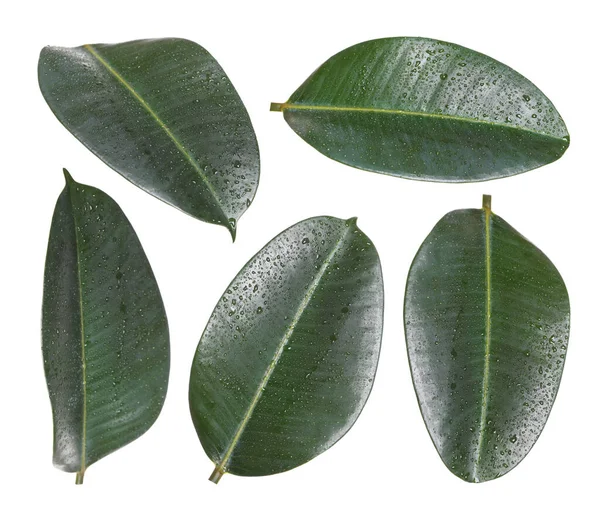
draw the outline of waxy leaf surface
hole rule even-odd
[[[234,238],[237,221],[253,200],[259,179],[259,158],[257,142],[249,117],[236,91],[222,68],[204,48],[190,41],[179,39],[155,39],[109,45],[99,44],[71,48],[47,47],[41,51],[38,70],[40,88],[50,108],[67,129],[103,161],[138,187],[198,219],[225,226]]]
[[[45,372],[52,406],[54,426],[54,465],[65,471],[78,473],[77,482],[81,484],[86,467],[142,435],[154,422],[162,407],[167,389],[169,369],[169,339],[167,321],[159,290],[149,264],[134,230],[119,207],[108,195],[93,187],[77,183],[65,172],[67,183],[57,202],[52,221],[45,267],[42,324],[42,342]]]
[[[287,122],[298,135],[328,157],[357,168],[419,180],[461,182],[495,179],[527,171],[558,159],[569,146],[569,136],[563,120],[548,98],[531,82],[507,66],[478,52],[453,44],[424,38],[398,37],[363,42],[340,52],[321,65],[292,95],[285,104],[272,104],[272,110],[282,111]]]
[[[382,333],[383,287],[379,258],[375,248],[353,219],[346,221],[331,217],[317,217],[300,222],[278,235],[253,257],[231,283],[216,306],[198,346],[192,367],[189,398],[192,418],[204,449],[216,466],[211,480],[216,481],[226,472],[248,476],[273,474],[291,469],[322,453],[343,436],[356,420],[368,397],[376,371]]]
[[[493,479],[507,473],[522,460],[533,446],[545,425],[559,387],[568,342],[570,309],[567,291],[559,273],[546,256],[502,219],[486,208],[453,211],[441,219],[419,249],[410,269],[406,289],[404,318],[406,338],[413,381],[423,417],[432,439],[443,461],[452,472],[466,481],[477,482]]]

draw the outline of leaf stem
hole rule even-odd
[[[273,112],[281,112],[283,109],[285,104],[279,103],[271,103],[270,107],[270,111]]]
[[[85,470],[76,473],[76,479],[75,484],[77,485],[81,485],[83,484],[84,474]]]
[[[217,465],[209,478],[209,481],[213,482],[214,484],[218,484],[221,478],[223,477],[224,473]]]
[[[488,211],[491,212],[491,202],[492,198],[491,195],[485,195],[484,193],[482,203],[482,207],[483,209]]]

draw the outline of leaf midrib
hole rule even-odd
[[[489,121],[480,120],[466,117],[455,116],[446,114],[411,111],[399,109],[390,109],[371,107],[339,106],[315,105],[289,103],[284,103],[282,104],[272,104],[276,110],[283,112],[287,110],[325,111],[332,112],[357,112],[377,114],[396,115],[448,120],[462,123],[501,127],[521,131],[564,143],[568,143],[568,133],[563,137],[556,136],[524,127]]]
[[[81,340],[80,338],[81,350],[82,374],[82,392],[83,396],[82,400],[83,404],[82,417],[82,429],[80,469],[77,476],[77,482],[82,481],[86,468],[87,422],[87,383],[86,362],[85,339],[85,328],[83,306],[83,299],[81,269],[80,246],[77,221],[73,202],[71,177],[67,177],[67,184],[69,195],[69,199],[73,221],[75,245],[77,268],[78,290],[80,326]]]
[[[135,89],[91,44],[82,46],[86,50],[131,94],[150,115],[171,140],[180,153],[182,153],[206,186],[212,197],[215,204],[221,213],[222,220],[227,228],[229,221],[228,215],[225,212],[218,195],[216,191],[193,156],[188,151],[166,124],[158,115],[154,110]]]
[[[492,285],[491,280],[491,209],[484,207],[485,225],[485,263],[486,267],[485,280],[486,295],[485,306],[485,331],[484,368],[482,382],[482,396],[478,443],[476,450],[475,462],[473,472],[474,479],[478,481],[478,475],[484,441],[485,428],[487,421],[489,394],[490,362],[491,342],[491,289]]]
[[[221,460],[217,463],[216,468],[220,474],[224,474],[227,470],[227,466],[232,454],[249,422],[266,386],[272,375],[283,353],[285,347],[289,341],[299,321],[317,289],[327,269],[331,263],[335,255],[344,243],[347,236],[354,224],[349,221],[342,235],[337,242],[324,261],[307,290],[289,326],[277,347],[274,355],[263,377],[260,382],[247,410]]]

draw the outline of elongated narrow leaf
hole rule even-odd
[[[192,368],[190,384],[190,405],[192,418],[204,449],[217,467],[211,478],[216,483],[225,472],[248,476],[272,474],[288,470],[306,462],[330,447],[348,431],[359,415],[370,392],[377,365],[382,331],[383,287],[378,255],[370,240],[357,228],[355,219],[345,221],[331,217],[317,217],[300,222],[278,235],[251,259],[235,278],[217,304],[198,346]]]
[[[65,170],[67,183],[57,202],[52,222],[45,269],[42,328],[42,341],[45,371],[52,407],[54,426],[54,464],[66,472],[77,472],[77,483],[82,483],[85,469],[103,457],[139,437],[153,424],[162,407],[166,393],[169,370],[169,339],[167,321],[159,290],[148,262],[136,234],[118,205],[99,189],[76,183]]]
[[[352,166],[372,171],[420,180],[459,182],[487,180],[517,174],[549,163],[559,158],[568,147],[569,137],[564,122],[548,98],[526,78],[500,62],[477,52],[454,44],[421,38],[406,37],[374,40],[355,45],[335,55],[318,68],[293,94],[285,104],[272,104],[272,110],[280,110],[293,130],[316,149],[333,159]]]
[[[466,481],[478,482],[497,478],[515,467],[531,449],[545,425],[559,387],[568,342],[570,310],[567,291],[559,273],[547,257],[501,218],[491,212],[489,197],[484,197],[484,208],[453,211],[442,218],[421,246],[410,269],[405,296],[405,331],[413,380],[422,414],[433,441],[443,461],[452,472]]]
[[[249,117],[237,93],[222,68],[203,47],[181,38],[136,41],[111,45],[87,45],[75,48],[46,47],[41,52],[38,71],[41,90],[51,109],[68,130],[108,165],[145,191],[199,219],[227,227],[234,238],[237,220],[245,211],[254,197],[259,177],[259,158],[257,142]]]

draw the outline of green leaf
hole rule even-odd
[[[64,126],[87,147],[107,164],[137,186],[167,203],[201,220],[225,226],[235,239],[237,221],[253,200],[259,180],[259,156],[256,138],[248,115],[236,91],[221,67],[205,49],[195,43],[181,39],[158,39],[136,41],[111,45],[86,45],[75,48],[46,47],[41,52],[38,70],[40,88],[51,109]]]
[[[545,425],[559,387],[568,342],[570,312],[568,294],[560,274],[546,256],[500,217],[490,211],[490,196],[484,196],[484,208],[453,211],[442,218],[422,244],[411,266],[407,281],[404,316],[407,345],[413,380],[422,414],[434,444],[446,466],[459,477],[469,482],[481,482],[499,477],[517,465],[531,449]]]
[[[351,428],[367,400],[376,371],[382,333],[383,287],[379,257],[372,243],[356,225],[356,218],[345,221],[331,217],[315,217],[301,222],[279,234],[250,260],[231,283],[216,306],[198,346],[192,367],[189,398],[192,418],[204,449],[216,466],[210,480],[216,483],[225,472],[247,476],[266,475],[286,471],[306,462],[332,446]]]
[[[495,179],[527,171],[557,160],[569,146],[569,136],[563,120],[548,98],[526,78],[498,61],[477,52],[454,44],[421,38],[408,37],[380,39],[361,43],[340,52],[321,65],[293,94],[285,104],[272,104],[271,110],[282,111],[290,127],[307,142],[328,157],[357,168],[418,180],[461,182]]]
[[[136,234],[118,205],[107,195],[98,189],[75,182],[65,170],[66,185],[57,202],[52,221],[45,268],[42,321],[42,342],[45,372],[52,406],[54,426],[54,465],[67,472],[77,472],[77,483],[81,485],[86,468],[103,457],[139,437],[154,423],[162,407],[167,389],[169,369],[169,339],[167,321],[158,286]]]

